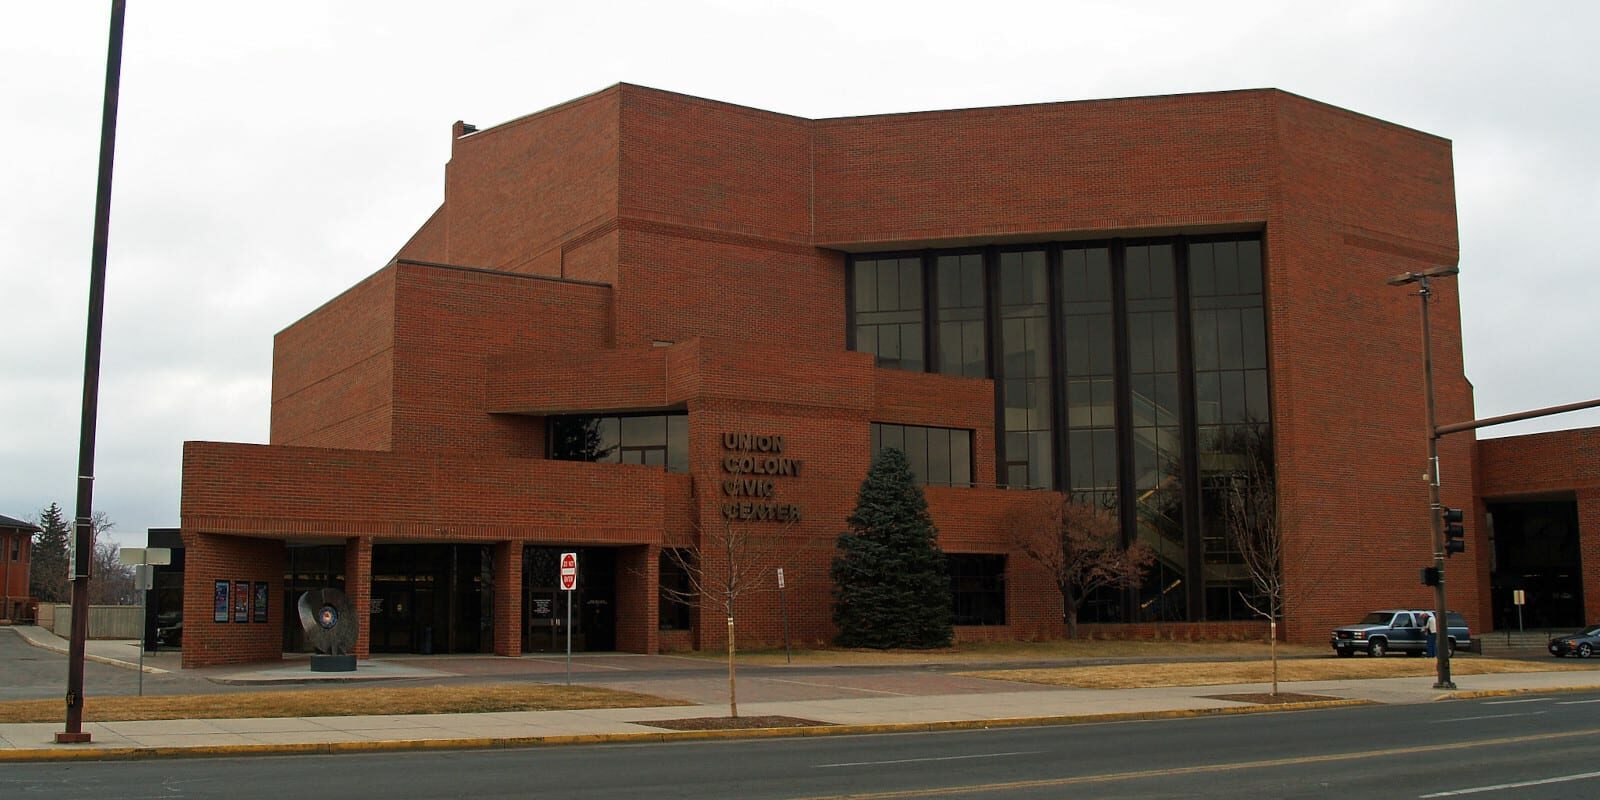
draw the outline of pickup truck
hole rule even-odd
[[[1357,651],[1363,651],[1374,657],[1381,657],[1390,652],[1404,652],[1414,656],[1424,655],[1426,651],[1426,634],[1425,625],[1429,611],[1410,609],[1392,609],[1370,612],[1358,623],[1338,628],[1332,632],[1330,643],[1338,657],[1349,657]],[[1452,656],[1457,649],[1470,650],[1470,636],[1466,620],[1458,612],[1448,612],[1448,625],[1442,637]]]

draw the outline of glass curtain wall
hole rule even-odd
[[[854,291],[855,351],[876,354],[878,366],[916,371],[924,369],[922,263],[920,258],[892,258],[856,261]]]
[[[1128,537],[1150,544],[1158,558],[1139,591],[1095,597],[1081,617],[1088,621],[1242,619],[1251,615],[1242,603],[1249,585],[1226,531],[1226,493],[1247,480],[1245,464],[1253,457],[1270,485],[1272,471],[1262,248],[1259,236],[1250,234],[1069,243],[981,251],[941,251],[853,260],[853,348],[876,355],[881,366],[996,380],[997,484],[1017,488],[1048,488],[1119,511]],[[882,446],[887,426],[875,426],[873,449]]]
[[[1127,330],[1130,425],[1132,436],[1133,490],[1136,538],[1152,548],[1157,556],[1140,593],[1138,618],[1148,620],[1186,620],[1188,546],[1183,525],[1184,474],[1179,386],[1177,320],[1177,292],[1173,248],[1169,245],[1127,246],[1124,262]]]
[[[1201,512],[1199,521],[1208,614],[1214,618],[1248,618],[1252,612],[1242,602],[1252,590],[1249,577],[1229,536],[1226,512],[1230,492],[1272,491],[1272,452],[1260,244],[1255,241],[1193,243],[1189,250],[1189,282]]]
[[[1004,456],[1004,485],[1018,488],[1053,488],[1052,359],[1050,344],[1049,311],[1050,299],[1047,255],[1042,249],[998,254],[1000,323],[998,346],[1003,362],[1004,377],[1001,390],[1003,409],[1001,422]]]

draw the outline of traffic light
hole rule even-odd
[[[1421,579],[1422,585],[1429,586],[1438,586],[1440,583],[1439,569],[1432,567],[1426,567],[1421,569]]]
[[[1440,512],[1443,522],[1444,537],[1445,541],[1444,551],[1446,556],[1456,553],[1463,553],[1466,549],[1463,511],[1457,508],[1441,507]]]

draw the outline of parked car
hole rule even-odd
[[[1581,658],[1587,658],[1600,651],[1600,625],[1592,625],[1578,632],[1556,637],[1549,641],[1548,649],[1552,655],[1559,657],[1574,655]]]
[[[1348,657],[1361,650],[1374,657],[1381,657],[1390,652],[1404,652],[1414,656],[1424,655],[1426,651],[1426,621],[1431,611],[1412,609],[1389,609],[1369,613],[1358,623],[1338,628],[1332,632],[1330,643],[1338,657]],[[1443,644],[1452,655],[1458,649],[1470,649],[1470,633],[1464,617],[1456,612],[1448,612],[1446,630],[1442,632]]]

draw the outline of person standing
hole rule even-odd
[[[1432,658],[1436,656],[1437,630],[1437,625],[1436,614],[1431,613],[1427,615],[1425,626],[1426,634],[1425,643],[1425,650],[1427,657]]]

